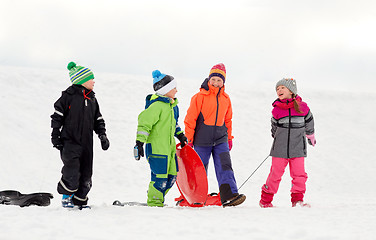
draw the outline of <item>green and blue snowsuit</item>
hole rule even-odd
[[[182,131],[178,124],[179,110],[177,105],[178,103],[177,99],[173,100],[167,97],[155,94],[147,96],[145,110],[140,113],[138,117],[137,140],[141,142],[146,143],[145,148],[146,157],[149,163],[151,171],[151,181],[149,185],[147,202],[148,206],[163,206],[164,201],[164,197],[176,181],[178,167],[176,155],[176,145],[174,137],[182,133]]]

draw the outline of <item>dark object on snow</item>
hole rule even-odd
[[[50,193],[39,193],[23,194],[17,191],[13,190],[8,190],[4,191],[0,191],[0,204],[11,205],[17,205],[21,207],[24,207],[32,205],[43,206],[48,206],[50,205],[50,201],[53,197],[54,196]]]
[[[137,202],[120,202],[119,200],[115,200],[113,203],[113,205],[118,206],[148,206],[147,203]]]

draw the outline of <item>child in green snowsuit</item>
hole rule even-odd
[[[136,160],[139,160],[141,156],[144,156],[143,144],[146,143],[145,149],[146,157],[149,163],[151,171],[151,181],[149,185],[147,202],[148,206],[163,206],[165,196],[176,180],[178,168],[176,153],[176,145],[174,136],[178,138],[182,147],[186,144],[187,139],[178,124],[179,110],[177,105],[179,101],[174,97],[177,91],[176,86],[176,80],[171,76],[161,73],[158,69],[153,72],[153,87],[156,92],[155,94],[147,96],[145,110],[140,113],[138,117],[138,122],[136,144],[134,148],[134,155]]]

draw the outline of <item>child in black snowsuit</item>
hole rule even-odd
[[[63,162],[62,175],[57,187],[58,193],[63,194],[63,198],[62,203],[63,207],[86,206],[88,201],[88,194],[92,185],[91,179],[93,170],[93,131],[98,134],[103,151],[109,149],[109,141],[106,134],[105,122],[100,112],[97,100],[93,91],[94,85],[94,76],[91,70],[84,67],[78,66],[73,62],[67,64],[72,85],[62,92],[62,96],[54,103],[55,112],[51,116],[51,125],[52,129],[51,139],[53,146],[59,150]]]

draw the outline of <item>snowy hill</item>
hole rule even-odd
[[[233,208],[210,207],[199,209],[174,207],[174,198],[180,196],[176,186],[168,193],[166,200],[167,208],[128,207],[121,208],[110,205],[116,198],[125,201],[146,201],[146,192],[150,174],[148,165],[144,157],[138,162],[133,159],[132,152],[136,134],[137,116],[144,106],[144,97],[152,91],[152,76],[135,76],[95,72],[95,90],[107,127],[107,132],[111,145],[107,153],[101,150],[99,141],[95,136],[93,187],[89,195],[92,210],[80,211],[68,211],[60,207],[60,196],[56,191],[56,185],[60,177],[61,162],[58,151],[50,144],[50,115],[54,112],[53,103],[70,84],[67,71],[30,68],[21,68],[0,66],[0,103],[2,114],[0,121],[1,130],[0,145],[0,190],[14,189],[24,193],[43,191],[53,193],[55,197],[49,207],[21,207],[0,205],[0,239],[114,239],[229,239],[234,237],[243,239],[375,239],[376,206],[375,173],[376,169],[375,148],[375,93],[352,88],[347,90],[319,89],[324,83],[317,85],[298,80],[298,92],[309,105],[315,117],[317,144],[315,148],[309,147],[306,168],[308,179],[305,200],[313,206],[309,209],[291,208],[290,197],[290,176],[287,168],[274,202],[276,209],[261,209],[258,205],[261,188],[267,177],[271,162],[270,158],[239,191],[248,197],[243,205]],[[232,79],[226,79],[226,89],[232,100],[234,112],[233,125],[234,147],[231,153],[236,178],[239,187],[269,153],[272,140],[270,134],[271,103],[275,99],[274,84],[278,79],[263,83],[249,81],[249,85]],[[192,95],[197,92],[203,79],[185,79],[170,73],[177,79],[179,104],[181,112],[180,125],[184,126],[183,121]],[[209,192],[218,192],[212,163],[209,170]]]

